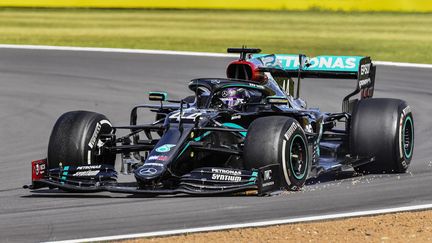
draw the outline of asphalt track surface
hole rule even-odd
[[[415,121],[415,143],[414,158],[408,173],[392,175],[374,175],[355,177],[349,172],[323,177],[310,181],[303,191],[270,197],[166,197],[146,198],[120,194],[101,193],[93,194],[76,194],[32,193],[20,187],[30,181],[30,161],[45,157],[48,139],[54,122],[64,112],[72,110],[90,110],[106,114],[115,125],[127,124],[130,110],[133,104],[147,102],[147,92],[153,90],[167,90],[172,98],[182,98],[190,93],[185,86],[188,80],[199,77],[224,77],[226,64],[233,58],[90,52],[69,51],[0,49],[0,242],[30,242],[71,239],[187,228],[316,215],[432,203],[432,154],[431,149],[432,69],[378,66],[375,96],[400,98],[407,100],[413,110]],[[326,111],[340,111],[342,97],[354,88],[356,81],[336,80],[304,80],[303,85],[303,95],[308,102],[309,107],[319,107]]]

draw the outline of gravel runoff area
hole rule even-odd
[[[154,242],[257,242],[393,242],[432,242],[432,210],[422,211],[389,214],[365,217],[359,217],[336,220],[301,223],[255,228],[248,228],[214,232],[198,233],[175,236],[121,241],[123,243]]]

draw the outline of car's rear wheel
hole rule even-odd
[[[293,118],[277,116],[259,118],[252,122],[248,130],[244,148],[244,162],[246,169],[258,168],[272,164],[279,163],[281,168],[281,178],[284,178],[284,187],[289,190],[300,190],[304,185],[310,171],[311,163],[310,151],[308,149],[307,139],[303,130],[298,122]]]
[[[77,166],[81,165],[100,164],[114,165],[116,154],[103,151],[103,153],[99,153],[99,147],[103,142],[100,138],[100,134],[110,134],[112,131],[112,126],[109,120],[103,115],[97,113],[86,111],[73,111],[65,113],[59,117],[55,124],[50,137],[48,147],[48,168],[56,168],[60,166],[70,165]]]
[[[405,101],[397,99],[378,98],[376,99],[367,99],[359,101],[353,111],[350,129],[350,146],[351,154],[358,156],[371,156],[375,157],[375,161],[355,168],[356,171],[363,173],[401,173],[406,172],[412,159],[414,144],[414,127],[413,116],[410,108]]]

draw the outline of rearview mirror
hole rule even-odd
[[[266,98],[267,104],[276,105],[284,105],[288,104],[288,99],[286,97],[282,96],[269,96],[267,97]]]
[[[149,92],[149,100],[152,101],[166,101],[167,99],[167,95],[168,97],[167,93],[163,92]]]

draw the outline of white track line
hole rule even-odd
[[[384,66],[388,66],[405,67],[422,68],[432,68],[432,64],[427,64],[409,63],[394,62],[384,61],[373,61],[374,64]]]
[[[0,44],[0,48],[7,49],[16,49],[39,50],[50,50],[73,51],[79,51],[100,52],[123,53],[144,54],[167,55],[199,56],[202,57],[237,57],[237,54],[214,53],[206,52],[198,52],[180,51],[158,50],[134,49],[112,48],[106,48],[84,47],[58,46],[32,45],[22,45],[4,44]],[[378,61],[374,61],[375,65],[390,66],[402,67],[423,68],[432,68],[432,64],[403,63],[399,62]]]
[[[158,50],[134,49],[112,48],[106,48],[84,47],[58,46],[31,45],[20,45],[0,44],[0,48],[9,49],[15,49],[38,50],[50,50],[73,51],[77,51],[100,52],[122,53],[143,54],[168,55],[198,56],[205,57],[236,57],[239,55],[237,54],[214,53],[204,52],[198,52],[180,51]]]
[[[118,235],[102,237],[88,238],[60,241],[51,241],[58,243],[92,242],[105,241],[128,239],[148,237],[156,237],[181,234],[202,232],[217,231],[223,230],[244,228],[268,226],[304,222],[318,221],[325,220],[345,218],[352,217],[367,216],[381,214],[400,212],[432,209],[432,204],[425,204],[423,205],[419,205],[373,210],[353,212],[330,214],[315,216],[286,219],[253,222],[240,224],[221,225],[215,226],[171,230],[142,233],[132,234]]]

